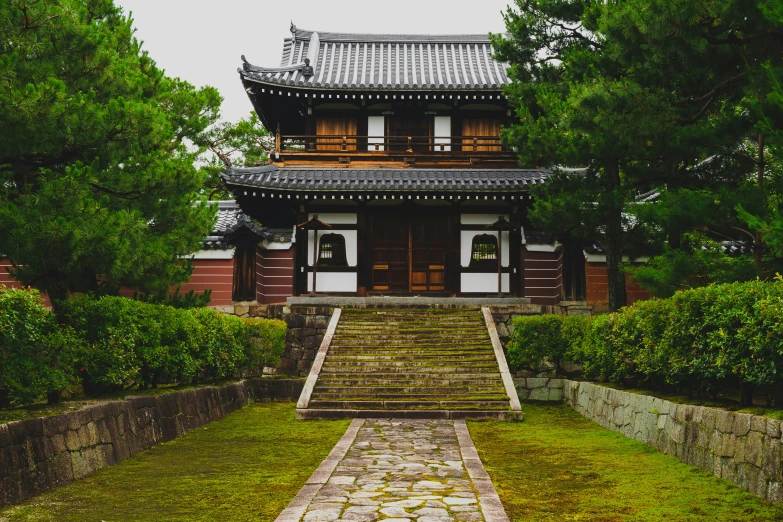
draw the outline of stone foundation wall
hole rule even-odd
[[[334,307],[322,306],[311,306],[279,304],[259,304],[255,302],[236,303],[230,307],[220,308],[222,312],[241,317],[248,317],[278,319],[285,321],[288,327],[285,349],[280,362],[276,369],[280,373],[293,376],[307,376],[314,360],[333,312]]]
[[[296,400],[303,386],[304,380],[252,379],[220,387],[206,387],[154,396],[137,396],[87,407],[60,415],[0,424],[0,506],[15,504],[42,492],[80,479],[104,467],[112,465],[163,442],[172,440],[244,406],[253,398],[272,398],[280,400]]]
[[[539,315],[549,313],[560,313],[560,307],[556,306],[536,305],[512,305],[508,306],[489,306],[492,314],[501,343],[505,349],[507,344],[514,332],[512,321],[514,317],[525,315]]]
[[[564,400],[581,414],[602,426],[649,445],[664,453],[675,456],[687,464],[704,469],[758,496],[775,503],[783,502],[783,467],[781,463],[781,421],[752,415],[699,406],[676,404],[665,400],[604,387],[590,383],[563,380]]]
[[[563,398],[564,379],[544,378],[513,378],[516,387],[519,399],[524,400],[540,402],[561,402]]]

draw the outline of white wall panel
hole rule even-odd
[[[318,236],[319,244],[323,235],[330,233],[340,234],[345,238],[346,258],[348,266],[356,266],[358,261],[358,231],[354,230],[341,230],[333,232],[325,231],[319,231]],[[313,266],[313,261],[315,248],[314,241],[314,231],[308,231],[308,247],[307,262],[308,266]]]
[[[507,221],[510,219],[508,214],[461,214],[461,223],[467,225],[488,225],[493,223],[497,221],[500,216],[503,216]]]
[[[357,274],[354,272],[348,273],[344,272],[336,273],[325,273],[319,272],[317,275],[317,292],[357,292]],[[312,292],[312,285],[313,274],[308,272],[308,292]],[[496,282],[494,287],[497,287]]]
[[[449,144],[451,135],[451,116],[434,116],[434,144]],[[445,151],[451,151],[451,145],[447,145],[442,149]],[[441,151],[440,147],[436,146],[434,151]]]
[[[461,292],[466,293],[497,293],[497,273],[463,273],[461,276]],[[501,274],[502,292],[509,292],[509,274]]]
[[[380,144],[378,148],[379,151],[383,151],[384,149],[385,123],[385,116],[368,116],[368,151],[376,151],[375,144]]]
[[[461,249],[461,266],[465,267],[469,266],[473,239],[476,235],[488,234],[497,237],[498,232],[492,231],[488,231],[484,232],[480,231],[461,231]],[[502,232],[502,250],[501,252],[502,266],[509,266],[509,232]]]

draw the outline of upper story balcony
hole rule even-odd
[[[302,166],[311,165],[355,167],[365,168],[369,166],[392,167],[457,167],[496,168],[514,167],[516,159],[515,153],[502,144],[499,136],[432,136],[404,136],[339,134],[289,135],[277,134],[276,139],[276,151],[273,155],[273,161],[282,166]]]

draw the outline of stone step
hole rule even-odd
[[[509,410],[474,410],[466,409],[444,410],[395,410],[379,409],[375,410],[369,409],[332,409],[321,408],[317,409],[296,409],[296,418],[301,420],[322,419],[384,418],[415,419],[455,419],[495,420],[502,421],[522,419],[522,412],[513,412]]]
[[[414,410],[428,409],[432,410],[443,409],[483,409],[487,410],[496,409],[509,409],[508,399],[504,400],[466,400],[462,401],[458,400],[358,400],[311,400],[308,407],[312,409],[322,408],[329,409],[369,409]]]
[[[354,386],[324,385],[318,384],[315,389],[315,393],[320,394],[343,393],[347,390],[359,396],[371,394],[391,394],[396,395],[405,394],[418,395],[426,393],[437,395],[443,393],[462,396],[473,393],[484,394],[505,394],[505,390],[501,382],[482,385],[467,385],[457,386],[453,385],[441,386],[436,385],[422,386],[413,385],[405,386],[385,386],[381,387],[373,386]]]
[[[434,355],[487,354],[494,354],[493,348],[489,345],[480,345],[458,348],[454,345],[443,346],[427,345],[418,345],[404,346],[394,345],[394,348],[384,345],[371,345],[369,346],[346,346],[330,347],[329,354],[336,354],[352,355],[356,354],[365,355],[389,355],[400,354],[413,355],[418,354],[425,355],[430,354]]]
[[[363,363],[360,367],[353,363],[330,362],[328,358],[323,367],[322,373],[341,374],[375,374],[379,373],[421,375],[440,375],[457,373],[468,369],[477,373],[498,373],[497,364],[481,363],[471,363],[468,368],[462,365],[451,365],[447,366],[431,364],[417,364],[410,361],[403,363],[388,362],[383,364],[371,362]]]
[[[352,361],[364,363],[365,362],[393,362],[397,361],[404,362],[408,361],[414,363],[420,362],[424,364],[430,364],[434,361],[460,362],[481,361],[496,363],[496,359],[493,352],[486,351],[474,353],[431,353],[426,352],[414,353],[403,352],[398,354],[381,354],[364,352],[360,354],[332,353],[329,357],[329,362],[348,362]]]
[[[369,377],[365,375],[359,375],[355,377],[345,376],[329,376],[319,377],[318,384],[324,387],[341,387],[350,386],[357,387],[370,386],[378,388],[397,387],[442,387],[447,386],[462,387],[485,386],[502,386],[502,381],[499,374],[492,374],[488,377],[458,378],[451,376],[434,379],[406,378],[403,374],[396,378],[381,377],[377,376]]]
[[[485,334],[457,335],[395,335],[391,334],[387,335],[368,334],[364,335],[346,335],[337,331],[333,338],[332,344],[355,344],[359,343],[370,344],[381,342],[391,342],[397,344],[413,344],[418,343],[441,344],[450,344],[458,342],[461,344],[489,344],[490,340],[489,336]]]
[[[312,397],[313,400],[324,401],[349,401],[353,400],[364,401],[372,400],[397,401],[482,401],[504,401],[508,405],[508,399],[505,393],[485,393],[473,392],[464,394],[452,393],[435,393],[424,390],[420,393],[358,393],[353,390],[346,390],[336,393],[320,391],[316,390]]]

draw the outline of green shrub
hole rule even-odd
[[[262,369],[266,366],[274,366],[278,364],[285,347],[285,339],[287,327],[285,321],[266,319],[243,319],[245,333],[244,364],[245,369],[250,371]]]
[[[69,366],[70,351],[78,342],[70,330],[59,328],[52,314],[42,305],[40,293],[36,290],[14,289],[0,285],[0,407],[7,407],[12,402],[19,404],[31,403],[49,395],[54,398],[72,383],[72,373]]]
[[[199,374],[207,378],[230,377],[243,365],[245,358],[245,334],[243,321],[239,317],[225,315],[215,310],[206,308],[188,310],[200,325],[200,337],[194,348],[194,358],[199,369]]]
[[[507,347],[508,355],[508,365],[515,371],[524,368],[537,369],[544,360],[550,360],[557,371],[562,361],[573,360],[574,340],[582,337],[588,318],[579,316],[539,315],[541,316],[521,316],[513,318],[514,333]]]
[[[519,318],[515,320],[515,333],[509,346],[509,362],[512,368],[537,364],[546,357],[558,360],[570,360],[583,366],[584,377],[621,383],[630,377],[653,387],[672,386],[711,393],[727,385],[741,385],[743,404],[750,404],[753,386],[776,386],[779,405],[783,405],[783,319],[783,281],[779,279],[773,282],[751,282],[714,285],[678,292],[671,298],[638,302],[617,312],[566,327],[571,318],[544,316],[537,318]]]

